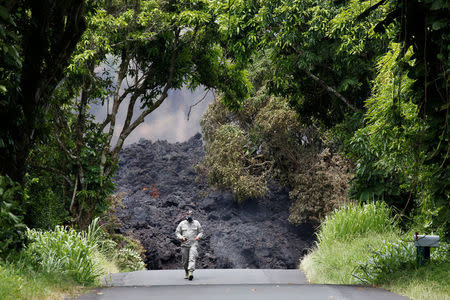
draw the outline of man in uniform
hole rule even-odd
[[[198,246],[198,241],[203,235],[203,230],[199,222],[193,219],[192,214],[192,210],[189,210],[186,215],[186,219],[180,222],[176,229],[176,236],[181,242],[181,249],[183,266],[185,271],[185,279],[193,280],[193,273],[195,269],[195,262],[198,254],[197,250]]]

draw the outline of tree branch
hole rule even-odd
[[[355,112],[356,112],[360,111],[354,106],[341,94],[335,89],[326,84],[326,83],[315,75],[310,72],[309,70],[305,69],[304,70],[308,75],[311,78],[318,83],[329,92],[333,94],[338,98],[344,102],[347,106]]]
[[[77,191],[78,181],[78,177],[76,176],[74,187],[73,193],[70,206],[69,211],[71,212],[73,211],[73,207],[75,200],[76,193]]]
[[[207,94],[211,91],[209,90],[207,90],[203,97],[198,101],[194,104],[189,107],[189,110],[187,116],[187,121],[189,121],[190,113],[191,113],[191,109],[206,99]]]
[[[169,74],[166,85],[162,91],[160,96],[156,102],[151,105],[148,109],[141,113],[141,115],[132,123],[128,126],[123,128],[121,133],[115,146],[111,152],[111,157],[113,160],[117,159],[118,154],[122,148],[124,141],[133,130],[142,123],[143,123],[146,116],[148,115],[160,106],[168,96],[168,90],[171,88],[173,79],[175,65],[176,51],[174,50],[172,54],[169,69]],[[109,175],[112,169],[110,168],[104,173],[106,177]]]
[[[126,92],[121,96],[119,97],[121,85],[125,77],[127,72],[130,59],[127,55],[124,50],[122,53],[122,59],[119,70],[118,77],[114,93],[114,99],[113,106],[111,114],[106,117],[106,119],[100,128],[102,132],[107,124],[109,123],[105,121],[109,121],[110,125],[109,129],[107,142],[101,154],[100,171],[100,177],[103,177],[106,160],[106,156],[109,151],[109,149],[114,132],[117,114],[119,107],[121,103],[125,98],[127,94]]]
[[[113,136],[117,113],[120,105],[121,100],[123,100],[126,93],[124,93],[120,98],[119,96],[122,83],[126,75],[128,69],[129,59],[126,55],[127,54],[123,53],[119,71],[116,85],[114,93],[114,99],[113,106],[111,114],[110,126],[108,136],[108,141],[107,145],[109,145]]]
[[[43,170],[57,174],[63,178],[70,186],[73,186],[73,182],[71,182],[69,177],[62,172],[61,170],[54,168],[50,166],[44,166],[33,164],[32,163],[31,167],[34,168]]]

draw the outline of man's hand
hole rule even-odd
[[[187,238],[185,237],[184,236],[182,240],[184,241],[187,241]]]
[[[196,237],[195,240],[198,241],[199,239],[200,238]]]

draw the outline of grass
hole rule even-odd
[[[27,300],[56,299],[64,299],[64,295],[70,295],[74,294],[82,288],[68,277],[64,278],[51,274],[36,272],[29,268],[21,268],[14,264],[8,264],[4,263],[0,265],[0,299],[7,300],[17,300],[22,299]]]
[[[400,270],[386,277],[386,281],[380,286],[393,292],[407,296],[412,299],[423,300],[450,300],[450,262],[445,262],[443,263],[431,263],[423,267],[412,269]]]
[[[383,202],[379,202],[375,203],[370,203],[363,206],[351,203],[336,210],[330,215],[326,217],[321,226],[321,230],[318,236],[318,242],[326,244],[339,240],[343,241],[352,240],[359,236],[371,233],[382,233],[391,232],[393,229],[394,222],[390,216],[391,212]]]
[[[27,230],[27,236],[30,242],[24,249],[17,253],[11,253],[6,260],[0,260],[0,299],[28,299],[36,300],[49,299],[63,299],[67,295],[72,295],[85,291],[84,287],[89,287],[99,284],[101,277],[124,270],[122,266],[131,271],[144,268],[145,266],[140,256],[135,250],[128,248],[118,248],[116,243],[109,239],[101,230],[96,218],[86,232],[80,232],[64,226],[57,226],[53,231]]]
[[[384,245],[384,241],[395,241],[398,237],[394,232],[387,234],[371,234],[367,236],[361,236],[349,241],[343,241],[337,240],[331,243],[322,243],[312,252],[307,255],[302,261],[301,266],[307,275],[309,281],[315,283],[328,284],[326,283],[341,284],[354,284],[358,283],[357,279],[352,276],[353,271],[359,262],[368,259],[372,250],[378,249]]]
[[[373,285],[379,286],[412,299],[435,299],[450,300],[450,263],[447,256],[430,262],[422,267],[417,267],[411,254],[405,259],[406,263],[396,260],[399,240],[411,239],[412,234],[402,236],[390,217],[389,210],[383,205],[368,204],[364,206],[353,205],[336,211],[325,220],[319,233],[316,247],[302,261],[300,266],[305,272],[308,279],[311,283],[331,284],[356,284],[361,282],[355,275],[362,264],[369,272],[373,272]],[[377,270],[384,270],[380,273],[376,273]],[[443,249],[448,248],[442,245]]]

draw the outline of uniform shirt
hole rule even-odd
[[[179,224],[176,229],[176,237],[182,242],[181,246],[185,247],[189,247],[197,243],[196,238],[200,239],[203,235],[203,230],[200,224],[197,220],[193,220],[191,223],[186,220],[182,220]],[[183,242],[183,238],[185,238],[188,240],[184,241]]]

